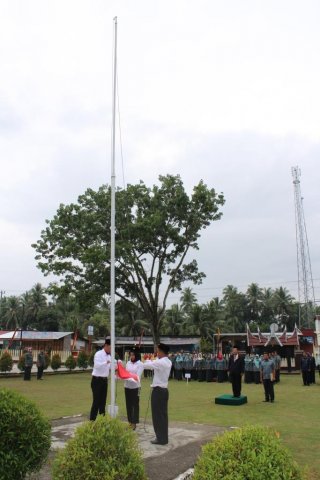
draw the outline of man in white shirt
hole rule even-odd
[[[93,396],[93,401],[90,414],[90,420],[95,420],[98,414],[105,415],[105,411],[107,395],[108,385],[108,379],[110,368],[111,359],[110,350],[111,350],[110,343],[110,339],[106,339],[103,347],[101,350],[97,351],[94,357],[94,367],[92,373],[91,387]]]
[[[168,400],[169,396],[168,389],[168,381],[172,364],[168,357],[169,349],[167,345],[160,343],[157,348],[157,359],[153,361],[149,360],[145,361],[144,366],[145,369],[149,369],[154,371],[153,381],[151,385],[152,389],[151,400],[152,417],[154,430],[156,435],[156,439],[151,441],[152,444],[166,445],[168,442]]]

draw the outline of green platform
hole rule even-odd
[[[247,402],[247,396],[240,395],[242,396],[238,397],[233,397],[232,395],[228,395],[226,394],[215,398],[215,404],[226,405],[236,406],[246,404]]]

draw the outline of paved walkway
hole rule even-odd
[[[136,431],[139,443],[142,449],[146,467],[146,471],[149,479],[166,480],[173,480],[193,466],[199,453],[203,444],[207,442],[216,434],[224,430],[223,428],[205,425],[170,422],[169,431],[169,444],[164,446],[151,444],[150,441],[155,438],[153,428],[150,423],[138,425]],[[54,455],[54,451],[64,447],[65,442],[74,435],[76,428],[88,419],[82,416],[63,418],[52,422],[52,447],[51,459]],[[38,475],[34,477],[38,480],[50,480],[51,478],[48,464]]]

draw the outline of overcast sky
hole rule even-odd
[[[225,194],[226,202],[222,219],[203,232],[197,257],[200,269],[208,275],[202,286],[193,288],[201,303],[221,294],[222,288],[231,283],[244,292],[249,283],[256,282],[262,287],[286,287],[297,297],[297,278],[294,201],[291,167],[299,164],[316,297],[320,301],[320,254],[319,241],[320,203],[319,172],[320,150],[320,28],[320,4],[318,0],[206,0],[125,0],[121,1],[77,0],[0,0],[0,149],[1,155],[0,208],[0,289],[8,295],[18,295],[28,290],[37,282],[48,283],[37,268],[31,243],[38,240],[46,219],[51,219],[60,204],[73,202],[87,187],[98,188],[101,184],[110,182],[110,136],[112,89],[111,81],[113,16],[118,15],[118,73],[123,159],[123,168],[118,154],[117,184],[135,183],[142,179],[148,185],[156,184],[159,174],[180,174],[188,190],[201,179],[209,186]],[[179,293],[171,296],[170,302],[179,301]]]

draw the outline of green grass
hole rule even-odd
[[[319,410],[320,384],[308,387],[302,387],[301,377],[294,375],[290,376],[282,375],[280,384],[275,386],[275,404],[261,403],[264,397],[262,385],[244,385],[242,393],[248,396],[248,404],[238,407],[214,405],[214,397],[226,393],[231,393],[231,386],[227,383],[222,384],[190,382],[187,386],[186,382],[169,381],[169,420],[194,423],[210,424],[220,426],[239,426],[247,424],[258,424],[270,426],[278,431],[285,444],[289,448],[300,465],[309,469],[308,479],[320,479],[320,457],[317,453],[320,449],[319,420]],[[0,386],[16,390],[35,401],[45,415],[51,419],[74,414],[88,414],[91,406],[90,373],[64,375],[45,375],[44,381],[40,382],[33,377],[31,382],[25,382],[20,378],[0,378]],[[140,405],[140,421],[143,422],[146,414],[150,390],[149,386],[152,381],[143,378]],[[125,407],[122,381],[118,383],[117,390],[117,400],[120,416],[125,416]],[[152,418],[149,406],[147,419]]]

